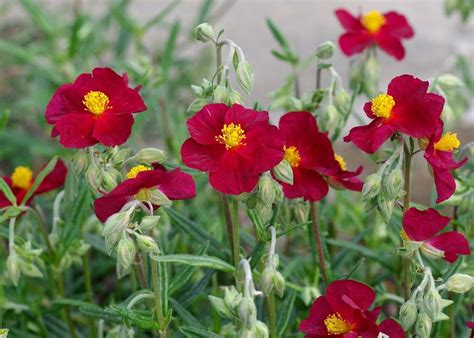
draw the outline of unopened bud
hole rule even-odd
[[[400,308],[399,315],[399,319],[405,331],[409,331],[416,321],[418,312],[416,303],[411,300],[409,300],[403,304]]]
[[[285,289],[285,280],[282,274],[278,271],[277,270],[274,276],[274,290],[277,295],[281,298],[283,296]]]
[[[263,271],[261,277],[261,290],[262,290],[264,294],[268,296],[271,292],[274,286],[274,282],[275,270],[273,267],[267,266]]]
[[[253,87],[254,81],[254,76],[253,69],[251,65],[251,64],[246,61],[241,61],[238,65],[236,71],[236,78],[238,83],[243,90],[249,95]]]
[[[383,182],[383,186],[386,197],[390,200],[396,200],[401,197],[402,188],[403,184],[403,177],[402,172],[400,169],[396,169],[389,173],[389,174]]]
[[[432,246],[428,244],[423,244],[420,248],[422,253],[426,256],[432,259],[436,259],[443,258],[445,254],[443,253],[445,252]]]
[[[208,297],[211,304],[214,309],[215,309],[219,316],[225,319],[232,318],[232,314],[229,309],[225,304],[223,299],[210,295]]]
[[[88,155],[86,151],[82,149],[78,149],[80,150],[77,150],[72,160],[72,167],[74,171],[77,175],[82,175],[86,169],[89,165],[89,160]]]
[[[272,172],[275,177],[278,181],[292,185],[293,183],[293,170],[290,164],[287,160],[282,160],[279,164],[272,169]]]
[[[167,157],[165,151],[160,149],[154,148],[144,148],[139,151],[133,158],[136,162],[146,164],[158,163],[162,163],[166,161]]]
[[[135,233],[135,237],[139,248],[147,252],[154,253],[159,253],[160,251],[159,247],[155,240],[152,237]]]
[[[112,163],[116,165],[121,164],[129,157],[132,151],[132,149],[130,148],[121,148],[123,149],[119,149],[112,155],[111,159]]]
[[[225,294],[224,299],[225,305],[230,309],[234,309],[238,307],[242,300],[242,294],[238,292],[236,288],[233,286],[229,287],[226,287],[224,290]]]
[[[253,336],[256,338],[268,338],[269,336],[269,332],[268,328],[265,323],[261,322],[262,321],[257,321],[256,323],[253,331],[255,335]]]
[[[393,201],[382,198],[379,198],[383,195],[379,195],[379,197],[377,203],[377,207],[382,217],[386,223],[390,223],[389,222],[391,218],[394,206],[394,205]]]
[[[375,197],[380,194],[381,188],[381,182],[382,180],[380,175],[378,174],[372,174],[368,176],[367,177],[364,183],[362,191],[362,195],[363,199],[371,199]]]
[[[335,44],[331,41],[325,41],[317,48],[316,55],[319,59],[327,59],[331,58],[335,49]]]
[[[236,104],[241,104],[242,102],[242,98],[239,92],[233,89],[229,91],[228,96],[228,101],[225,103],[229,105]]]
[[[223,85],[219,85],[214,89],[213,96],[213,102],[216,103],[223,103],[227,104],[227,103],[229,100],[229,93],[228,89],[224,86]]]
[[[444,90],[449,90],[456,89],[464,87],[464,84],[461,79],[454,75],[449,73],[445,74],[443,74],[438,77],[436,83]]]
[[[197,98],[188,106],[187,111],[189,113],[195,113],[199,111],[206,105],[209,103],[210,103],[208,99],[203,97],[198,97],[200,98]]]
[[[344,89],[339,89],[334,97],[334,104],[339,111],[340,112],[344,114],[348,114],[348,109],[349,111],[351,101],[351,97],[349,95]]]
[[[130,221],[130,215],[128,212],[122,211],[124,212],[119,212],[112,215],[106,220],[104,228],[102,232],[102,236],[107,236],[114,233],[121,233],[128,225]]]
[[[118,262],[124,270],[127,270],[131,265],[134,259],[136,254],[136,250],[135,245],[133,241],[129,236],[126,236],[121,238],[118,244],[117,249],[117,258]]]
[[[379,60],[375,57],[369,57],[365,63],[364,67],[363,76],[364,74],[363,81],[364,87],[366,92],[369,97],[375,97],[378,92],[378,85],[380,74],[380,65]]]
[[[238,309],[239,317],[241,320],[244,326],[248,328],[252,328],[255,326],[257,319],[256,317],[257,313],[256,307],[254,301],[251,297],[243,297]]]
[[[158,215],[151,215],[149,216],[144,216],[141,221],[140,224],[140,228],[144,231],[146,231],[158,225],[159,224],[160,216]]]
[[[150,200],[149,200],[151,204],[160,206],[164,206],[171,205],[171,201],[162,191],[157,188],[153,189],[150,189],[151,195]]]
[[[327,107],[324,115],[325,119],[324,124],[326,132],[327,131],[332,132],[338,129],[341,120],[340,118],[340,114],[336,107],[333,105],[328,105]]]
[[[117,186],[118,182],[116,175],[108,170],[104,170],[101,172],[102,182],[101,187],[107,192],[109,192],[115,188]]]
[[[258,194],[261,202],[266,206],[271,206],[275,197],[275,191],[273,187],[274,182],[270,175],[266,174],[265,174],[263,175],[262,175],[258,183]]]
[[[95,191],[97,191],[100,187],[102,183],[102,177],[101,170],[95,165],[90,165],[85,174],[85,178],[86,182],[90,188],[91,189]]]
[[[7,268],[8,274],[11,280],[16,287],[20,277],[21,273],[19,266],[19,260],[17,254],[13,252],[8,256],[7,261]]]
[[[210,24],[206,23],[200,23],[195,29],[194,33],[197,40],[205,43],[206,42],[210,40],[214,41],[215,37],[214,32],[212,27]]]
[[[427,291],[423,297],[422,307],[422,311],[426,313],[431,319],[433,321],[435,321],[439,314],[441,310],[441,297],[436,289],[432,287]]]
[[[429,338],[430,336],[431,331],[432,327],[432,321],[429,316],[425,313],[421,312],[418,317],[415,327],[415,331],[417,335],[417,337],[422,338]]]
[[[0,329],[0,338],[6,338],[8,337],[9,329]]]
[[[470,276],[466,274],[458,273],[455,274],[449,278],[445,284],[447,291],[458,293],[463,293],[467,292],[472,288],[474,287],[474,277]]]

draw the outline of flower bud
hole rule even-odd
[[[386,223],[389,223],[393,211],[394,205],[393,201],[382,198],[380,197],[383,195],[379,195],[379,197],[377,203],[377,207],[382,217]]]
[[[162,163],[166,161],[167,157],[165,151],[160,149],[154,148],[144,148],[139,151],[133,158],[136,162],[146,164],[158,163]]]
[[[228,308],[232,310],[236,308],[241,303],[242,299],[242,294],[237,291],[237,289],[233,286],[229,287],[226,287],[224,290],[225,294],[224,299],[225,304]]]
[[[120,239],[117,249],[117,258],[118,262],[123,269],[126,270],[130,267],[134,259],[136,254],[136,250],[135,245],[132,239],[127,235]]]
[[[216,103],[227,103],[229,100],[229,93],[228,89],[224,86],[223,85],[219,85],[214,89],[213,96],[213,102]]]
[[[9,329],[0,329],[0,338],[6,338],[8,337]]]
[[[230,105],[235,104],[241,104],[242,102],[242,98],[239,92],[235,90],[230,90],[228,94],[228,99],[226,103],[226,104]]]
[[[102,179],[101,170],[95,165],[90,165],[85,174],[85,180],[91,190],[97,191],[100,187],[102,183]]]
[[[254,76],[253,69],[251,65],[251,64],[246,61],[241,61],[238,65],[236,71],[236,78],[238,83],[243,90],[249,95],[253,87],[254,81]]]
[[[391,171],[387,177],[383,180],[383,186],[386,197],[390,200],[396,200],[401,197],[402,188],[403,184],[403,177],[402,172],[400,169],[396,169],[392,171]]]
[[[259,201],[258,200],[255,206],[255,209],[263,224],[265,224],[269,222],[272,216],[273,211],[272,210],[272,205],[264,204],[263,202]]]
[[[132,151],[132,149],[130,148],[124,148],[120,149],[116,148],[117,149],[113,155],[112,154],[111,160],[114,165],[118,165],[123,163],[130,155]]]
[[[119,212],[112,215],[106,220],[104,228],[101,235],[106,236],[116,233],[121,233],[128,225],[130,221],[130,215],[128,212],[122,211],[123,212]]]
[[[71,166],[76,174],[81,176],[89,165],[89,160],[88,155],[86,151],[82,149],[78,149],[73,157]]]
[[[195,29],[194,33],[197,40],[202,42],[204,43],[210,40],[214,41],[215,37],[214,32],[212,27],[210,24],[206,23],[200,23]]]
[[[415,331],[417,335],[417,337],[422,338],[429,338],[430,336],[431,331],[432,327],[432,322],[428,315],[426,313],[422,312],[421,312],[418,317],[415,327]]]
[[[367,176],[363,186],[362,193],[363,200],[364,199],[371,199],[375,197],[380,194],[381,188],[381,182],[382,180],[380,175],[378,174],[372,174],[368,176]]]
[[[272,169],[272,172],[276,179],[284,183],[286,183],[292,185],[293,183],[293,171],[291,166],[287,160],[282,160],[279,164]]]
[[[308,287],[304,287],[301,297],[305,305],[310,305],[314,300],[320,296],[321,296],[321,292],[316,287],[306,286]]]
[[[378,85],[380,74],[380,65],[379,60],[375,57],[369,57],[364,65],[363,75],[363,81],[364,87],[366,92],[369,97],[375,97],[378,92]]]
[[[339,111],[337,109],[334,105],[328,105],[325,112],[324,117],[324,128],[325,130],[330,132],[331,133],[338,129],[341,120]]]
[[[149,216],[144,216],[141,221],[139,226],[141,230],[146,231],[158,225],[161,217],[158,215],[151,215]]]
[[[113,173],[107,170],[102,170],[101,175],[102,179],[101,186],[106,192],[110,192],[112,190],[116,187],[118,183],[117,178]]]
[[[335,49],[335,44],[331,41],[325,41],[317,48],[316,52],[316,56],[320,59],[327,59],[331,58]]]
[[[431,319],[433,321],[435,321],[441,311],[441,297],[438,292],[434,287],[431,287],[425,294],[423,297],[422,307],[422,311],[426,313]]]
[[[158,244],[156,242],[152,237],[135,233],[135,237],[139,248],[147,252],[154,253],[159,253],[160,251]]]
[[[420,248],[422,253],[429,258],[434,259],[438,259],[444,257],[444,251],[438,249],[428,244],[423,244]]]
[[[255,326],[257,319],[256,317],[257,313],[256,307],[254,301],[251,297],[243,297],[238,309],[239,317],[240,318],[242,322],[244,327],[251,328]]]
[[[253,331],[255,335],[253,336],[256,338],[267,338],[269,337],[269,333],[268,328],[265,323],[261,322],[262,321],[257,321]]]
[[[341,89],[337,91],[336,95],[334,97],[334,104],[339,111],[343,114],[348,114],[348,111],[350,107],[351,99],[350,95],[343,89],[341,87]]]
[[[154,189],[150,189],[151,195],[149,202],[153,204],[153,205],[164,206],[171,205],[171,200],[160,190],[156,188]]]
[[[20,277],[21,273],[19,266],[19,259],[16,253],[12,252],[8,257],[7,260],[7,264],[6,262],[8,274],[11,280],[16,287]]]
[[[282,274],[278,271],[277,270],[274,276],[274,290],[277,295],[281,298],[283,296],[285,289],[285,280]]]
[[[198,97],[200,98],[197,98],[188,106],[187,111],[189,113],[195,113],[199,111],[206,105],[209,103],[210,103],[208,99],[203,97]]]
[[[474,277],[470,276],[466,274],[456,273],[448,279],[445,285],[446,288],[448,292],[463,293],[468,292],[473,286],[474,288]]]
[[[265,295],[269,295],[271,292],[274,286],[274,282],[275,270],[273,267],[267,266],[263,271],[261,277],[261,289]]]
[[[414,324],[415,324],[417,317],[417,312],[418,312],[416,303],[411,300],[409,300],[403,304],[400,308],[399,315],[399,319],[401,323],[401,324],[405,331],[409,331]]]
[[[454,75],[449,73],[445,74],[443,74],[438,77],[436,83],[444,90],[449,90],[456,89],[464,87],[464,84],[461,79]]]
[[[225,319],[228,318],[232,318],[232,314],[229,309],[225,304],[223,299],[210,295],[208,297],[212,307],[215,309],[219,316]]]
[[[43,274],[39,268],[34,264],[23,260],[19,260],[19,267],[22,273],[27,276],[37,278],[42,278]]]
[[[258,183],[258,193],[260,201],[266,206],[272,205],[273,201],[275,198],[275,191],[273,187],[274,182],[270,175],[266,174],[262,175]]]

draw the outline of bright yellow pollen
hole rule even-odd
[[[441,151],[452,152],[460,147],[460,142],[457,137],[457,133],[455,133],[447,132],[439,141],[435,143],[434,148],[437,150]]]
[[[100,91],[89,91],[84,97],[84,98],[82,102],[85,106],[87,110],[93,114],[98,115],[102,114],[106,109],[111,108],[110,106],[109,108],[109,97],[104,93]]]
[[[351,331],[351,328],[346,321],[344,321],[339,313],[334,313],[332,314],[327,316],[324,322],[325,325],[329,335],[338,335],[346,333]]]
[[[335,159],[339,164],[340,168],[344,171],[348,170],[347,169],[346,163],[343,157],[337,154],[335,154]]]
[[[14,170],[11,176],[12,183],[13,187],[15,187],[23,189],[27,189],[30,187],[33,175],[33,173],[30,168],[29,168],[25,166],[19,166],[14,169]]]
[[[142,165],[139,165],[130,169],[126,176],[129,179],[136,178],[139,173],[142,172],[151,170],[152,169]]]
[[[385,17],[378,11],[374,10],[366,13],[362,16],[361,21],[362,25],[370,32],[374,33],[378,31],[386,22],[386,21]]]
[[[294,168],[298,167],[301,161],[301,157],[299,152],[297,148],[294,146],[284,146],[283,151],[284,149],[284,159]]]
[[[390,115],[393,107],[395,106],[395,102],[394,98],[390,95],[386,94],[380,94],[371,100],[372,104],[372,108],[371,109],[374,115],[378,117],[387,118],[389,118]]]
[[[221,130],[222,134],[215,137],[216,141],[220,143],[225,145],[226,149],[228,150],[241,145],[246,145],[242,142],[246,139],[245,132],[241,127],[240,124],[235,125],[233,122],[229,124],[225,124]]]

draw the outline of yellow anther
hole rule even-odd
[[[294,168],[298,167],[301,161],[301,157],[299,152],[297,148],[294,146],[284,146],[283,151],[284,149],[284,159]]]
[[[152,169],[143,165],[139,165],[130,169],[126,176],[129,179],[136,178],[139,173],[142,172],[151,170]]]
[[[12,183],[13,187],[24,189],[28,189],[30,186],[32,181],[33,173],[30,168],[29,168],[25,166],[19,166],[14,169],[14,170],[11,176]]]
[[[334,313],[329,315],[328,315],[324,321],[327,330],[329,335],[340,335],[351,331],[351,328],[349,324],[343,319],[339,313]]]
[[[100,91],[89,91],[84,97],[82,102],[87,109],[87,110],[93,114],[98,115],[102,114],[106,109],[111,108],[109,105],[109,97],[104,93]]]
[[[452,152],[457,149],[458,149],[460,145],[460,141],[458,140],[457,135],[456,133],[447,132],[445,135],[443,135],[439,141],[435,143],[434,148],[437,150],[441,151]]]
[[[245,132],[241,127],[240,124],[235,125],[233,122],[229,124],[225,124],[221,130],[222,134],[215,137],[216,141],[220,143],[225,145],[226,149],[228,150],[241,145],[246,145],[242,142],[246,139]]]
[[[344,171],[348,170],[347,169],[346,163],[343,157],[337,154],[335,154],[335,159],[339,164],[340,168]]]
[[[395,101],[393,97],[391,95],[385,94],[380,94],[371,100],[372,104],[372,108],[371,109],[374,115],[378,117],[387,118],[389,118],[392,110],[395,105]]]
[[[364,27],[370,32],[374,33],[378,31],[386,22],[386,20],[384,16],[378,11],[374,10],[366,13],[361,17],[361,22]]]

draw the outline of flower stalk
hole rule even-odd
[[[319,261],[319,265],[323,281],[325,285],[327,285],[328,279],[327,280],[326,265],[322,244],[320,232],[317,217],[317,209],[316,202],[310,202],[310,211],[311,223],[313,230],[314,240],[315,240],[318,253]]]
[[[410,201],[410,189],[411,167],[411,162],[413,154],[411,150],[405,142],[404,145],[404,192],[405,192],[403,200],[403,214],[409,209]],[[407,258],[403,258],[403,288],[404,298],[406,302],[409,298],[410,288],[410,260]]]

